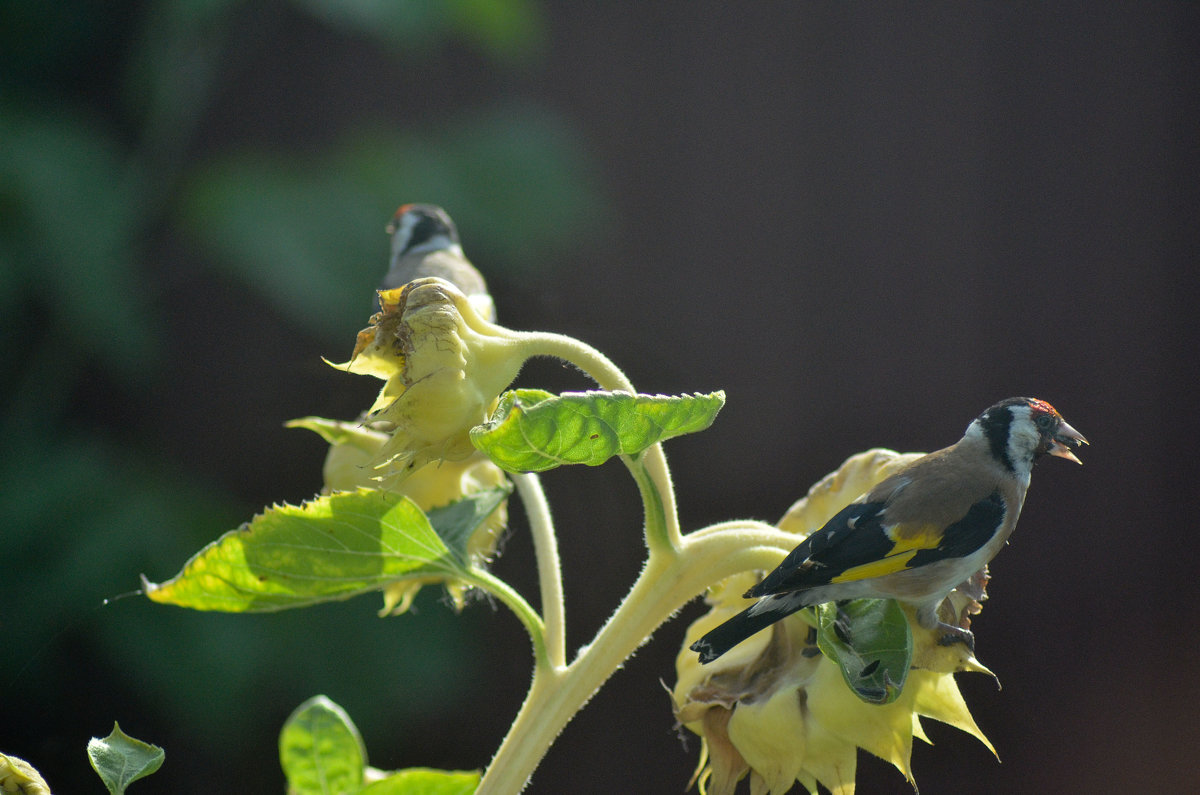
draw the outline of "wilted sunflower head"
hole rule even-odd
[[[381,478],[393,475],[404,477],[432,460],[463,460],[475,452],[468,435],[469,429],[486,421],[501,391],[515,378],[525,359],[514,333],[484,320],[456,287],[441,279],[427,276],[395,289],[379,291],[381,310],[359,334],[350,361],[334,366],[349,372],[382,378],[385,382],[367,417],[375,429],[390,435],[372,463]]]
[[[50,789],[38,771],[26,761],[14,756],[10,756],[0,753],[0,792],[7,793],[21,793],[25,795],[50,795]]]

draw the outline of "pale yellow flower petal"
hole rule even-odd
[[[322,434],[330,444],[323,467],[324,494],[339,491],[353,491],[361,487],[379,488],[383,485],[375,481],[372,461],[389,438],[388,434],[366,427],[363,423],[325,420],[317,418],[288,422],[289,427],[306,427]]]
[[[704,739],[698,768],[693,777],[702,795],[734,795],[738,782],[748,773],[749,767],[728,736],[727,728],[732,712],[721,707],[711,707],[704,715],[701,735]]]
[[[830,791],[831,795],[854,795],[857,758],[857,746],[833,735],[818,722],[810,719],[806,721],[806,752],[804,770]],[[805,783],[811,792],[816,790],[814,786]],[[807,691],[803,697],[807,703]]]
[[[833,735],[848,743],[853,743],[892,764],[911,782],[913,780],[910,766],[912,742],[912,691],[907,685],[896,702],[884,705],[868,704],[860,700],[846,684],[837,665],[826,660],[826,664],[821,665],[807,688],[807,704],[813,719]]]
[[[912,668],[947,674],[968,671],[992,673],[980,663],[966,644],[959,642],[944,644],[940,642],[944,632],[939,630],[921,627],[916,618],[916,612],[913,607],[901,604],[909,623],[913,641],[913,657],[911,663]],[[947,623],[953,626],[961,626],[965,629],[969,628],[970,621],[960,623],[949,614],[953,612],[953,604],[960,599],[966,599],[956,591],[948,597],[949,610],[941,610],[941,617]]]
[[[0,753],[0,792],[9,793],[21,793],[25,795],[50,795],[50,789],[41,775],[34,767],[21,758]]]
[[[765,791],[776,795],[789,791],[802,770],[805,757],[805,723],[794,688],[786,688],[786,692],[751,702],[745,701],[738,703],[728,724],[728,736],[752,769],[765,783]]]
[[[923,455],[919,453],[900,453],[882,448],[875,448],[849,457],[838,469],[823,478],[810,488],[806,495],[791,506],[777,524],[780,529],[803,537],[821,527],[841,509],[884,479]]]
[[[808,791],[809,795],[819,795],[819,786],[815,777],[805,772],[801,772],[797,782]],[[852,795],[853,789],[850,790]]]
[[[914,712],[912,716],[912,732],[914,739],[918,739],[932,745],[932,741],[925,732],[918,713]]]
[[[950,725],[975,737],[983,744],[999,759],[996,749],[979,728],[969,710],[953,676],[915,670],[910,672],[907,689],[911,688],[914,695],[913,707],[917,713]]]

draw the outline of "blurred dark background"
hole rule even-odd
[[[58,792],[100,792],[83,747],[118,720],[127,732],[166,747],[166,765],[135,792],[282,792],[275,737],[288,712],[317,692],[339,701],[357,721],[376,766],[484,767],[522,699],[531,667],[527,638],[509,613],[479,602],[458,617],[428,588],[409,617],[377,620],[378,598],[265,616],[199,614],[114,596],[175,574],[190,554],[274,501],[302,501],[318,489],[324,443],[282,422],[308,413],[349,419],[370,402],[378,383],[333,372],[319,357],[345,358],[387,262],[386,219],[404,201],[440,202],[459,221],[465,249],[490,279],[503,323],[576,335],[610,354],[644,392],[727,391],[729,402],[711,431],[668,443],[685,529],[733,517],[775,518],[845,456],[873,445],[923,451],[951,443],[978,412],[999,398],[1025,393],[1050,400],[1092,442],[1081,469],[1056,461],[1039,467],[1018,534],[993,565],[992,599],[976,623],[980,656],[1004,684],[964,674],[960,687],[1004,763],[966,735],[936,724],[912,763],[922,793],[1183,791],[1191,786],[1200,691],[1196,510],[1200,404],[1195,400],[1200,10],[1190,2],[929,4],[738,3],[551,4],[530,0],[55,3],[0,2],[0,444],[0,749],[34,762]],[[549,752],[529,792],[681,792],[695,764],[698,741],[678,739],[665,691],[693,602],[604,687]],[[642,556],[636,491],[621,466],[546,475],[562,538],[572,648],[587,642],[635,576]],[[517,507],[500,573],[535,600],[532,551]],[[911,793],[899,774],[862,755],[860,792]],[[519,381],[555,390],[587,386],[570,369],[539,361]]]

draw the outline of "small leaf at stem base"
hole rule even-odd
[[[112,795],[121,795],[131,783],[157,771],[164,761],[165,753],[162,748],[130,737],[123,732],[115,721],[113,729],[107,738],[91,738],[87,746],[87,753],[92,766]]]

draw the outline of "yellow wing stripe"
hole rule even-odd
[[[889,554],[910,549],[931,549],[937,547],[944,536],[945,528],[933,523],[903,523],[884,528],[887,535],[895,545],[894,551]]]
[[[900,524],[884,529],[892,544],[892,548],[884,557],[849,568],[831,579],[831,583],[849,582],[882,576],[905,570],[909,561],[915,556],[918,551],[936,548],[942,538],[940,528],[935,524]]]
[[[849,582],[882,576],[904,570],[908,561],[920,550],[912,549],[907,551],[894,554],[872,562],[850,568],[830,580],[831,583]]]

